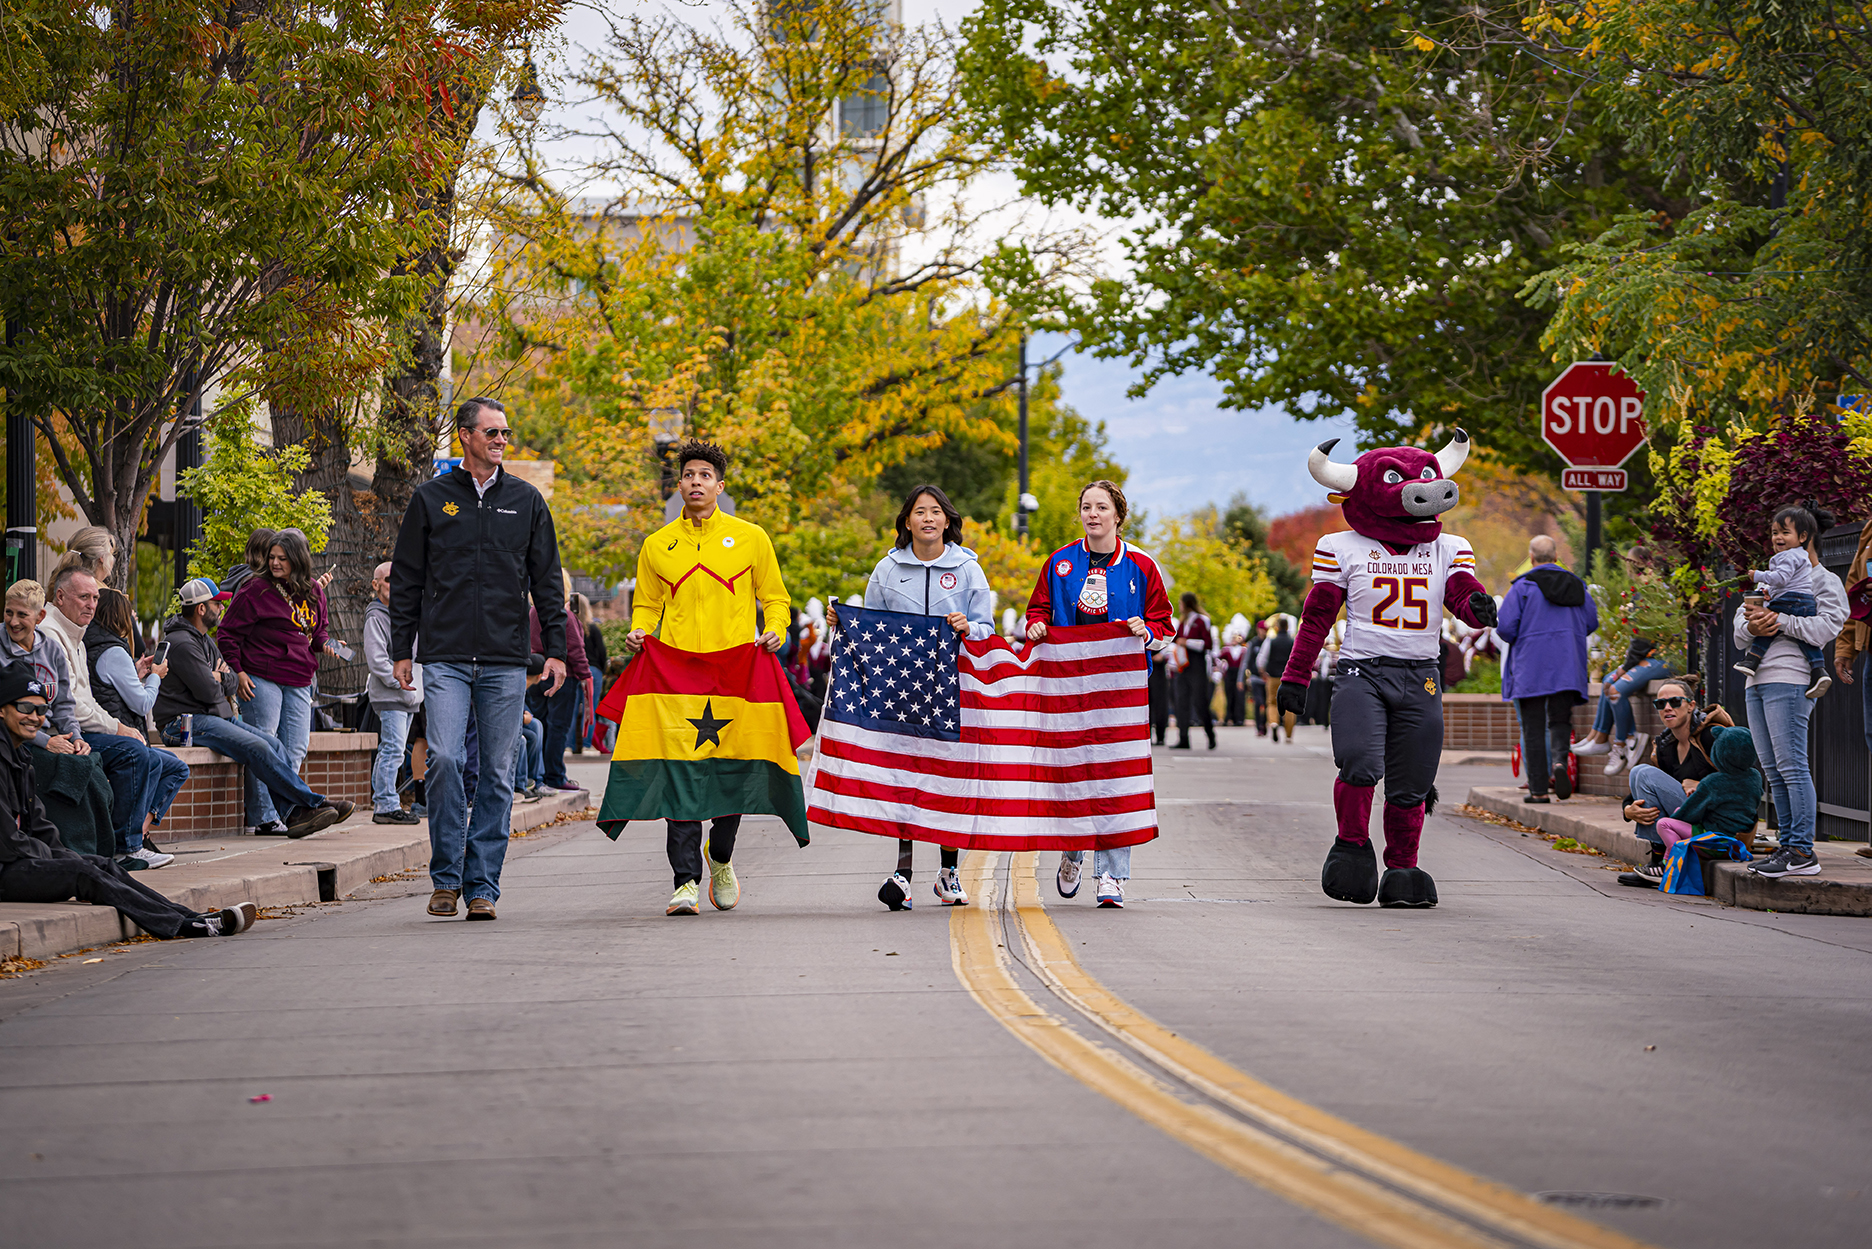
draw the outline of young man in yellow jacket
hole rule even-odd
[[[647,538],[640,552],[629,645],[635,651],[652,632],[665,644],[690,652],[711,652],[756,642],[772,653],[781,647],[790,604],[770,538],[761,527],[723,513],[717,505],[725,486],[726,454],[713,444],[689,440],[675,449],[683,514]],[[668,915],[696,915],[699,910],[699,884],[703,863],[702,822],[668,820],[667,849],[676,887],[666,911]],[[719,910],[731,909],[738,901],[739,885],[730,861],[741,813],[714,816],[707,841],[710,899]]]

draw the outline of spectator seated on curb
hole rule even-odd
[[[51,577],[51,600],[42,627],[64,650],[78,725],[93,751],[99,754],[113,793],[113,833],[119,852],[144,859],[147,867],[160,867],[171,859],[144,846],[144,830],[157,794],[171,779],[180,761],[166,752],[154,750],[146,741],[144,732],[120,721],[101,705],[93,694],[85,636],[104,595],[95,577],[75,560],[76,550],[63,558]]]
[[[1717,770],[1713,757],[1714,738],[1722,729],[1735,726],[1726,711],[1718,705],[1699,712],[1683,683],[1674,681],[1661,684],[1652,702],[1666,731],[1656,739],[1649,762],[1636,765],[1629,774],[1630,795],[1623,809],[1624,818],[1635,823],[1637,835],[1654,844],[1649,862],[1620,878],[1622,884],[1654,887],[1662,879],[1665,844],[1655,825],[1661,817],[1674,816],[1703,780]]]
[[[24,749],[44,722],[50,704],[49,693],[26,664],[14,662],[0,669],[0,788],[0,902],[59,903],[75,897],[82,902],[111,906],[145,931],[160,938],[225,936],[247,930],[258,916],[251,902],[207,914],[193,912],[143,885],[109,857],[82,854],[66,847],[37,795],[34,771]]]
[[[167,663],[157,664],[151,656],[133,657],[130,647],[136,624],[127,595],[103,595],[84,637],[93,697],[118,723],[142,733],[162,677],[168,673]],[[168,750],[153,749],[148,752],[144,791],[131,816],[142,824],[130,853],[148,863],[152,856],[165,863],[174,857],[150,850],[141,840],[160,824],[189,775],[188,765]]]
[[[209,748],[245,766],[258,782],[261,822],[254,830],[256,834],[300,838],[343,821],[353,810],[352,802],[330,802],[310,789],[294,769],[280,740],[232,719],[232,698],[238,683],[209,633],[221,619],[215,582],[201,577],[187,582],[178,592],[184,611],[165,622],[165,640],[170,643],[169,674],[160,684],[154,711],[166,742],[180,743],[180,716],[193,716],[193,744]]]
[[[1745,728],[1716,729],[1712,755],[1718,771],[1703,779],[1674,817],[1659,817],[1657,826],[1668,852],[1660,887],[1664,892],[1706,894],[1700,859],[1713,858],[1747,861],[1752,857],[1748,848],[1756,822],[1763,788],[1753,738]]]
[[[118,858],[114,829],[107,815],[115,797],[103,770],[102,756],[95,754],[80,732],[63,647],[37,627],[45,618],[43,587],[29,579],[15,582],[5,590],[5,630],[0,635],[0,663],[25,662],[53,697],[47,720],[27,746],[48,813],[67,845],[85,852]],[[169,862],[172,857],[148,852],[143,856],[122,859],[125,870],[135,871]],[[93,831],[96,816],[91,804],[102,799],[106,817],[102,830]]]

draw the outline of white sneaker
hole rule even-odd
[[[1629,764],[1634,767],[1643,762],[1650,744],[1651,738],[1649,734],[1641,733],[1635,733],[1627,744],[1627,759]]]
[[[145,846],[129,853],[125,857],[136,859],[144,864],[147,869],[156,869],[164,866],[174,861],[175,855],[154,851]]]
[[[944,906],[967,905],[969,900],[959,883],[959,874],[956,868],[946,868],[939,871],[934,887],[935,896]]]
[[[1124,903],[1124,883],[1107,873],[1099,876],[1096,895],[1098,907],[1123,909]]]
[[[1611,776],[1620,773],[1626,767],[1626,748],[1624,743],[1618,742],[1612,745],[1608,762],[1603,770],[1605,775]]]
[[[1613,744],[1609,741],[1593,741],[1589,740],[1576,743],[1572,746],[1571,753],[1577,756],[1594,756],[1609,753]]]
[[[1073,860],[1062,855],[1056,877],[1056,886],[1061,897],[1066,898],[1073,898],[1079,890],[1082,868],[1082,861]]]
[[[910,893],[910,882],[900,873],[893,873],[882,885],[878,893],[878,899],[892,911],[907,910],[913,909],[913,900]]]

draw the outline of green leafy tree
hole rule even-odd
[[[1196,593],[1201,607],[1220,626],[1238,612],[1251,620],[1273,613],[1278,601],[1275,589],[1262,563],[1217,534],[1212,513],[1167,518],[1149,528],[1145,544],[1174,581],[1172,611],[1180,615],[1180,607],[1175,600],[1184,592]]]
[[[1029,517],[1029,536],[1041,556],[1079,538],[1083,532],[1078,519],[1078,501],[1083,486],[1099,478],[1125,485],[1127,471],[1107,450],[1108,439],[1103,422],[1093,422],[1059,400],[1058,371],[1049,369],[1031,390],[1029,410],[1029,446],[1030,490],[1039,502],[1039,510]],[[1011,531],[1017,491],[1015,482],[1010,481],[1002,505],[1003,526]],[[1149,519],[1134,506],[1124,532],[1134,536],[1144,531]]]
[[[294,478],[310,461],[305,448],[294,445],[268,450],[258,444],[249,409],[232,406],[220,409],[208,422],[205,465],[182,474],[177,490],[198,502],[203,514],[203,536],[189,548],[188,575],[219,579],[227,568],[244,560],[247,540],[253,529],[297,527],[305,533],[313,551],[323,551],[332,518],[330,503],[320,492],[299,490]]]
[[[1550,314],[1522,301],[1522,286],[1553,263],[1561,242],[1595,237],[1620,207],[1657,201],[1657,191],[1633,183],[1617,136],[1564,76],[1486,36],[1491,22],[1517,19],[1521,5],[1276,0],[1138,5],[1115,0],[986,0],[965,23],[964,81],[981,125],[1010,151],[1024,190],[1040,199],[1146,223],[1122,238],[1130,278],[1097,282],[1083,300],[1032,297],[1100,353],[1149,365],[1138,392],[1163,375],[1206,369],[1221,381],[1233,407],[1280,403],[1299,418],[1351,414],[1365,443],[1416,441],[1440,427],[1461,426],[1508,462],[1551,472],[1559,463],[1538,438],[1537,396],[1555,370],[1541,339]]]

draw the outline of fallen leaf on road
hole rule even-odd
[[[91,958],[82,960],[83,964],[101,963],[105,960],[101,957],[96,958]]]
[[[253,1095],[249,1099],[250,1103],[262,1103],[269,1102],[273,1099],[270,1094]]]

